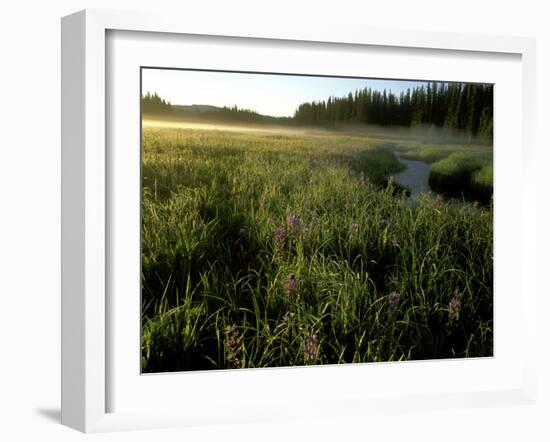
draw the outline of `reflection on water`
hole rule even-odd
[[[402,172],[395,174],[394,178],[397,183],[410,189],[412,198],[416,198],[421,193],[430,191],[429,183],[430,165],[420,161],[410,160],[401,158],[401,153],[395,150],[394,154],[398,157],[399,161],[406,165],[407,169]]]

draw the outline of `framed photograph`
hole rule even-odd
[[[335,28],[239,27],[107,11],[84,11],[64,18],[62,24],[62,352],[62,422],[85,432],[342,415],[531,403],[536,391],[533,359],[536,303],[533,258],[535,254],[535,195],[530,186],[533,163],[534,41],[520,38]]]

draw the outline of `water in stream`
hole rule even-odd
[[[408,167],[404,171],[394,175],[395,182],[401,185],[408,187],[411,191],[411,197],[416,198],[420,193],[430,191],[429,181],[430,165],[421,161],[409,160],[401,158],[401,153],[397,151],[393,151],[399,160]]]

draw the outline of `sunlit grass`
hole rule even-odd
[[[443,146],[439,146],[421,145],[423,146],[410,148],[404,152],[403,151],[402,157],[405,159],[422,161],[428,163],[432,163],[436,161],[441,160],[445,158],[451,154],[456,148],[452,147]]]
[[[238,132],[143,127],[142,274],[142,367],[145,372],[383,361],[492,355],[492,210],[445,203],[428,193],[412,204],[386,178],[402,169],[389,145],[357,135]],[[479,169],[479,182],[489,178]]]
[[[490,201],[493,191],[492,168],[492,156],[491,152],[481,152],[476,150],[468,151],[455,151],[445,158],[441,160],[434,162],[431,167],[429,183],[431,187],[437,190],[451,195],[458,196],[462,195],[479,199],[486,203]]]

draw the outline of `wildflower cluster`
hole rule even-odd
[[[278,249],[282,248],[284,244],[286,236],[286,232],[284,228],[280,227],[279,227],[275,229],[274,234],[275,247]]]
[[[295,233],[299,231],[302,224],[300,217],[296,214],[292,213],[287,216],[287,227],[289,232]]]
[[[294,300],[296,297],[298,290],[299,283],[297,277],[296,279],[295,275],[291,274],[286,280],[284,283],[284,290],[290,300]]]
[[[288,311],[283,315],[282,319],[283,323],[287,324],[290,328],[294,327],[295,323],[294,313]]]
[[[311,332],[305,334],[303,342],[303,352],[304,360],[306,364],[313,364],[320,361],[320,349],[319,340],[317,334]]]
[[[236,325],[233,324],[226,327],[224,331],[225,332],[224,347],[226,359],[230,367],[234,368],[238,368],[240,366],[240,362],[239,358],[241,351],[242,336],[240,334]]]
[[[455,293],[450,301],[448,305],[448,312],[450,321],[458,321],[460,315],[461,303],[461,298],[457,291],[455,291]]]
[[[398,308],[401,296],[401,294],[397,292],[393,291],[395,292],[391,292],[388,296],[388,304],[391,311],[395,311]]]

